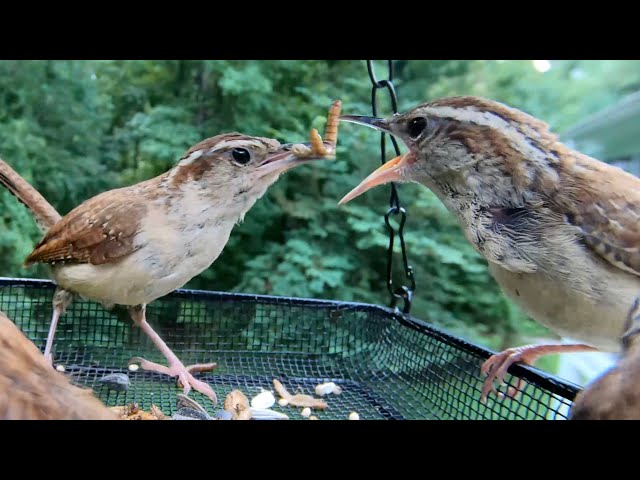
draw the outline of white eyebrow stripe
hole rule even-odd
[[[220,142],[210,149],[209,148],[208,153],[212,153],[226,148],[249,147],[261,148],[265,148],[264,144],[260,141],[243,139],[244,140],[229,140]]]
[[[457,121],[474,123],[475,124],[489,127],[502,132],[510,141],[514,148],[527,157],[536,160],[540,164],[544,164],[548,159],[544,152],[530,144],[522,133],[517,130],[512,124],[501,117],[490,112],[482,112],[468,108],[454,108],[446,106],[439,107],[429,107],[424,109],[425,113],[437,117],[446,118],[450,118]],[[534,138],[539,136],[537,131],[533,136],[533,131],[529,132],[531,129],[525,128],[528,134]]]
[[[425,112],[437,117],[450,118],[459,121],[469,122],[498,129],[506,129],[513,128],[510,123],[506,121],[502,118],[489,112],[479,112],[479,111],[467,108],[454,108],[446,106],[440,107],[431,107],[425,108]]]
[[[179,162],[179,165],[184,166],[192,164],[193,162],[202,156],[204,152],[201,150],[197,150],[191,154],[187,157],[183,159]]]
[[[220,142],[208,150],[196,150],[187,157],[181,160],[178,165],[181,166],[188,166],[192,164],[206,153],[211,154],[222,149],[229,148],[229,149],[239,147],[253,147],[259,149],[264,149],[265,147],[263,143],[257,140],[250,140],[245,139],[241,140],[229,140]]]

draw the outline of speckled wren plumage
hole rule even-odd
[[[26,260],[26,264],[45,263],[50,265],[57,288],[54,298],[54,313],[45,352],[49,359],[57,322],[75,294],[110,307],[116,304],[130,307],[131,318],[152,340],[169,361],[169,368],[136,357],[142,368],[178,377],[186,395],[193,388],[207,395],[216,403],[216,396],[210,386],[194,378],[191,373],[196,367],[200,372],[203,366],[185,367],[144,318],[146,305],[180,287],[209,267],[222,252],[233,228],[282,173],[300,164],[333,156],[335,144],[324,145],[316,132],[311,149],[307,144],[282,145],[276,140],[233,133],[219,135],[205,140],[190,148],[175,166],[161,175],[134,185],[105,192],[85,201],[62,218],[41,195],[4,162],[0,161],[0,182],[29,207],[46,233]],[[322,146],[323,152],[317,152],[318,145]]]
[[[390,133],[404,142],[409,152],[388,162],[373,173],[340,202],[345,203],[372,187],[388,182],[419,182],[434,192],[459,221],[467,239],[487,261],[489,270],[506,295],[532,317],[560,335],[583,343],[518,347],[493,356],[481,367],[488,375],[483,391],[483,398],[494,388],[494,380],[502,380],[509,366],[518,360],[531,365],[542,354],[573,351],[618,351],[627,316],[640,290],[640,178],[571,149],[559,141],[543,122],[523,112],[500,103],[476,97],[449,97],[429,102],[387,120],[356,116],[342,116],[343,120],[363,124]]]

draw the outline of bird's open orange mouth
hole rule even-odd
[[[339,205],[343,205],[353,199],[376,186],[392,182],[402,180],[405,175],[405,170],[410,167],[415,163],[416,159],[413,153],[406,153],[390,160],[381,166],[373,172],[358,185],[340,200]]]

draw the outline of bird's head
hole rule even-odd
[[[452,192],[472,195],[478,191],[505,189],[497,195],[512,196],[511,190],[526,189],[538,174],[542,181],[553,181],[554,172],[545,167],[559,154],[550,150],[557,139],[547,130],[547,125],[525,113],[497,102],[475,97],[449,97],[423,104],[405,113],[395,115],[387,119],[352,115],[341,116],[341,120],[367,126],[393,135],[404,143],[408,151],[382,165],[342,199],[340,203],[344,204],[375,186],[391,182],[420,182],[431,188],[440,195]]]
[[[221,205],[236,206],[241,210],[247,211],[279,177],[283,173],[297,166],[316,160],[332,158],[333,146],[329,153],[322,154],[308,147],[309,144],[290,144],[282,145],[275,139],[244,135],[240,133],[227,133],[207,139],[191,147],[180,160],[163,178],[168,188],[210,197]]]

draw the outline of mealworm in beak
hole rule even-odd
[[[325,130],[324,140],[328,143],[335,147],[337,143],[338,133],[339,118],[341,111],[341,100],[335,100],[330,108],[327,119]]]
[[[313,152],[324,156],[330,154],[326,147],[321,137],[316,129],[312,129],[310,134],[310,138],[311,148]]]
[[[311,130],[310,135],[311,151],[315,154],[325,156],[329,156],[335,154],[335,148],[337,144],[339,117],[341,110],[341,101],[336,99],[331,106],[328,113],[325,129],[325,137],[324,141],[316,129]]]

